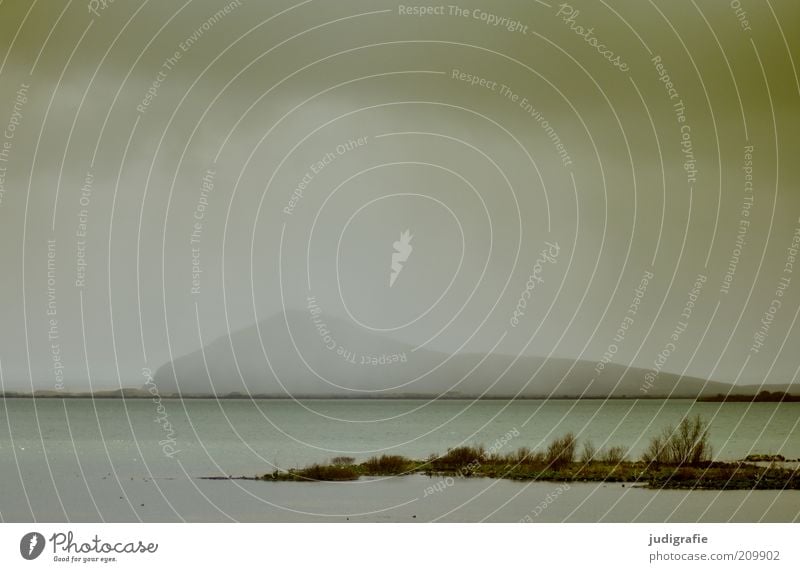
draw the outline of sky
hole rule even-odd
[[[800,5],[792,1],[743,2],[687,1],[461,2],[457,5],[376,1],[33,2],[6,0],[0,5],[0,366],[5,389],[83,390],[142,384],[142,372],[289,309],[310,314],[310,299],[323,315],[347,321],[366,332],[442,352],[496,353],[610,361],[734,383],[789,383],[797,379],[800,296],[800,200],[798,154],[800,150]]]

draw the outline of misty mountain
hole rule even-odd
[[[235,393],[278,396],[393,397],[414,395],[556,397],[568,396],[691,397],[729,392],[729,384],[687,377],[661,372],[647,392],[643,392],[646,371],[609,362],[598,376],[595,362],[524,356],[465,354],[451,355],[412,346],[356,327],[344,320],[310,312],[290,311],[264,320],[258,324],[219,338],[203,348],[166,364],[155,373],[154,380],[162,394],[179,393],[184,395],[211,394],[220,396]],[[736,387],[736,392],[755,392],[757,387]]]

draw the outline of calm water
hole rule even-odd
[[[650,437],[688,412],[699,413],[711,422],[711,438],[717,459],[738,459],[750,453],[780,453],[789,458],[800,458],[800,404],[697,404],[691,401],[438,401],[348,401],[344,400],[262,401],[165,400],[160,414],[151,400],[38,400],[8,399],[0,404],[0,519],[16,521],[107,520],[111,521],[216,520],[268,521],[307,520],[430,521],[518,520],[528,515],[539,521],[666,521],[758,521],[790,521],[800,519],[800,492],[749,491],[711,492],[651,491],[615,485],[577,484],[557,495],[543,510],[536,509],[556,488],[558,483],[522,483],[477,479],[449,481],[441,491],[426,495],[426,489],[440,480],[420,476],[341,483],[304,484],[198,480],[201,475],[249,475],[326,460],[338,454],[361,458],[384,451],[419,458],[463,443],[489,445],[507,433],[519,433],[502,451],[524,446],[536,448],[568,430],[576,432],[581,440],[590,439],[597,445],[626,445],[632,457],[638,456]],[[172,436],[176,453],[166,457],[161,446]]]

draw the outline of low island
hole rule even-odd
[[[762,490],[800,489],[800,478],[796,461],[787,460],[782,455],[750,455],[745,459],[732,462],[713,461],[706,422],[698,417],[684,420],[676,428],[668,427],[652,440],[639,460],[626,459],[626,448],[617,446],[598,451],[587,441],[579,452],[576,436],[570,433],[554,440],[542,452],[524,448],[505,454],[479,447],[463,446],[451,449],[442,455],[432,455],[424,460],[411,459],[398,455],[380,455],[357,464],[352,457],[336,457],[326,464],[315,464],[298,469],[280,470],[252,477],[205,477],[211,479],[235,479],[307,482],[356,480],[363,477],[398,476],[415,474],[446,477],[481,477],[533,481],[585,482],[619,482],[653,489]]]

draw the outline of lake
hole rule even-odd
[[[522,401],[396,400],[163,400],[161,410],[152,400],[6,399],[0,406],[0,518],[6,521],[287,521],[328,520],[374,521],[620,521],[797,521],[800,513],[800,491],[654,491],[617,484],[572,484],[568,490],[557,491],[558,483],[525,483],[479,479],[432,479],[419,475],[341,483],[271,483],[247,481],[207,481],[197,477],[226,475],[247,476],[329,460],[332,456],[347,455],[359,459],[386,452],[419,458],[463,444],[490,445],[503,436],[514,435],[501,452],[523,447],[538,448],[569,430],[601,447],[623,444],[637,458],[651,437],[689,412],[710,420],[710,437],[717,460],[734,460],[752,453],[780,453],[789,458],[800,458],[800,403],[696,403],[690,400],[526,400]],[[425,493],[442,480],[435,494]]]

